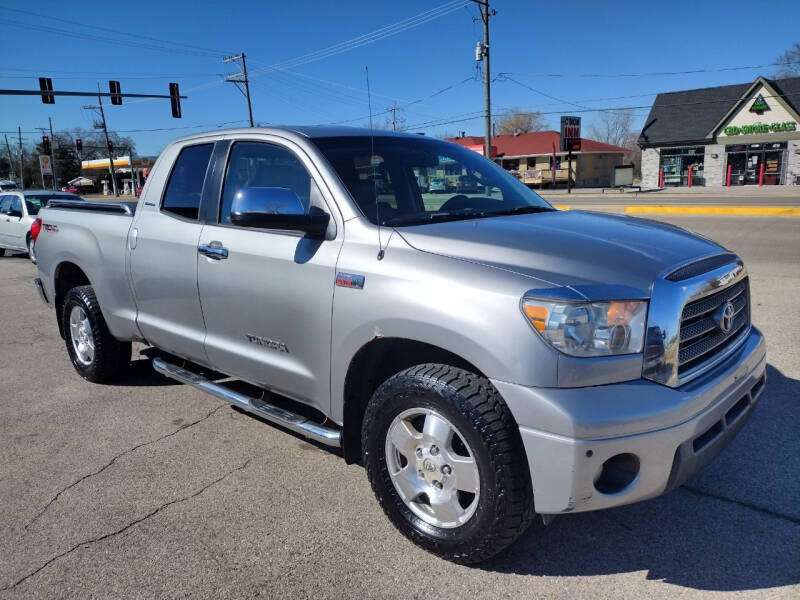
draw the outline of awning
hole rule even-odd
[[[81,169],[85,171],[102,170],[109,171],[109,159],[105,159],[85,160],[81,162]],[[147,157],[135,158],[132,165],[136,168],[149,168],[154,164],[155,159]],[[130,156],[116,157],[113,162],[115,168],[119,168],[130,171]]]

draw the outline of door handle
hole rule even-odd
[[[208,257],[216,260],[227,259],[228,257],[228,249],[223,247],[220,241],[213,241],[206,245],[202,245],[198,246],[198,252]]]

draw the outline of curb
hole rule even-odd
[[[745,206],[711,205],[676,206],[658,205],[633,205],[619,208],[630,214],[669,214],[702,215],[779,216],[800,216],[800,207],[782,206]],[[573,210],[571,205],[554,205],[557,210]],[[589,206],[585,207],[577,207],[573,209],[579,210],[593,207]]]
[[[651,213],[674,214],[713,215],[752,215],[775,216],[800,216],[800,207],[768,206],[742,206],[708,205],[682,206],[648,205],[625,206],[625,213]]]

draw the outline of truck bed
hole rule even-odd
[[[136,207],[136,203],[59,200],[52,200],[39,213],[42,223],[42,229],[36,241],[36,250],[39,268],[47,297],[54,301],[58,310],[58,290],[53,289],[58,269],[74,266],[78,268],[93,287],[109,329],[118,339],[136,339],[140,337],[136,323],[136,305],[128,277],[128,235],[131,228]]]

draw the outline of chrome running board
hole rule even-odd
[[[340,447],[341,443],[341,430],[324,426],[316,423],[304,417],[263,401],[235,392],[208,379],[156,357],[152,360],[153,368],[159,373],[208,393],[248,412],[316,441],[329,446]]]

